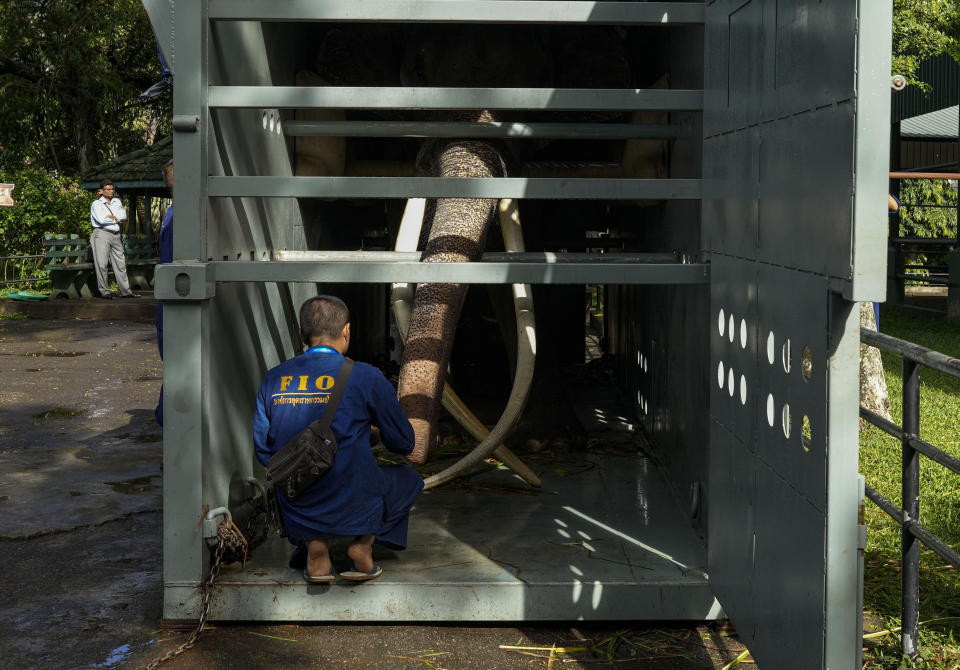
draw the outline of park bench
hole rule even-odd
[[[75,234],[71,235],[44,233],[44,253],[45,269],[51,279],[52,295],[57,298],[91,298],[97,293],[96,279],[92,262],[87,261],[88,239]],[[155,242],[143,235],[124,235],[124,244],[128,277],[132,288],[143,290],[152,289],[154,268],[158,260]]]

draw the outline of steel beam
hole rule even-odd
[[[367,283],[383,283],[406,282],[411,283],[434,282],[476,284],[576,284],[599,283],[611,284],[696,285],[709,283],[709,264],[608,263],[587,262],[581,263],[526,263],[492,262],[458,263],[422,263],[414,261],[338,261],[318,262],[296,261],[216,261],[206,264],[212,280],[218,282]]]
[[[214,108],[268,108],[401,109],[461,109],[583,111],[634,110],[701,111],[703,106],[703,90],[677,89],[601,89],[388,87],[252,86],[209,86],[209,107]]]
[[[224,177],[210,176],[208,180],[208,196],[213,197],[289,197],[322,198],[487,198],[613,200],[660,199],[671,200],[694,200],[701,198],[701,181],[697,179],[619,179],[575,178],[441,178],[415,177],[288,177],[244,176]]]
[[[631,263],[664,264],[678,263],[677,255],[673,253],[659,253],[637,254],[628,252],[596,253],[565,252],[560,253],[540,251],[542,252],[485,252],[479,262],[545,263],[549,264],[602,263],[624,264]],[[341,262],[345,261],[368,262],[388,262],[392,261],[417,262],[421,261],[422,251],[405,252],[385,251],[317,251],[277,250],[274,254],[274,260],[278,261]]]
[[[680,125],[623,124],[531,123],[488,122],[484,123],[454,122],[342,121],[287,121],[283,127],[286,136],[390,137],[416,138],[439,137],[517,138],[577,139],[582,140],[608,139],[671,139],[690,136]]]
[[[208,4],[210,19],[287,22],[326,21],[349,22],[518,24],[525,23],[550,24],[678,25],[687,24],[702,24],[704,20],[704,5],[700,2],[660,2],[640,3],[563,1],[559,2],[487,0],[483,2],[420,0],[413,2],[385,0],[368,0],[364,2],[324,0],[210,0]]]

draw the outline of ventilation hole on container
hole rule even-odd
[[[781,361],[785,373],[789,374],[791,370],[791,342],[789,338],[783,342],[781,353]]]
[[[269,117],[269,122],[268,127],[270,132],[274,132],[276,123],[276,120],[273,114],[271,113]]]
[[[771,365],[775,363],[775,336],[772,330],[768,335],[767,342],[767,355],[768,361]]]
[[[645,374],[648,370],[648,359],[644,356],[643,363],[643,371]]]
[[[791,433],[791,418],[790,407],[788,403],[784,403],[781,413],[781,423],[784,435],[789,440]]]
[[[812,428],[808,416],[804,415],[802,419],[801,439],[803,448],[805,452],[809,452],[812,444]]]
[[[278,135],[282,134],[282,123],[280,118],[278,116],[276,123],[276,132]]]
[[[639,389],[637,389],[637,404],[642,406],[642,397],[641,393]]]
[[[741,374],[740,379],[740,383],[739,387],[741,404],[745,406],[747,399],[747,384],[745,376]]]
[[[637,364],[638,366],[642,366],[642,356],[640,350],[637,350]]]
[[[718,386],[722,389],[724,385],[725,372],[724,365],[723,361],[721,360],[718,365],[718,370],[717,374],[718,378]]]
[[[748,334],[747,331],[747,324],[745,319],[741,319],[740,328],[740,343],[742,348],[745,349],[747,345]]]
[[[802,376],[805,381],[809,381],[812,376],[813,365],[812,358],[812,353],[809,346],[804,346],[801,353],[801,370]]]
[[[263,130],[267,130],[268,126],[268,116],[266,112],[263,112],[261,122],[262,120],[262,126]]]
[[[729,316],[728,329],[728,338],[731,343],[733,343],[735,338],[735,320],[732,314]]]
[[[645,398],[644,403],[644,414],[647,415],[649,414],[649,406],[647,401]]]
[[[772,394],[768,394],[766,405],[766,411],[768,426],[773,427],[775,423],[775,403],[774,398]]]
[[[728,392],[731,398],[734,396],[735,388],[735,376],[734,372],[732,368],[728,369]]]
[[[721,308],[719,312],[718,319],[718,328],[719,334],[722,338],[725,333],[725,314],[723,309]]]

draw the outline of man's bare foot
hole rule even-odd
[[[327,575],[331,572],[332,566],[329,551],[329,544],[327,540],[313,540],[308,543],[308,553],[307,570],[309,574],[314,577],[319,577]]]
[[[347,552],[349,557],[352,560],[355,571],[366,573],[373,571],[374,567],[373,554],[372,549],[375,538],[374,534],[368,534],[355,537],[357,538],[349,545]]]

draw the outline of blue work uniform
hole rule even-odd
[[[173,205],[171,205],[164,215],[158,237],[159,263],[170,263],[173,259]],[[158,299],[155,320],[158,347],[161,360],[163,360],[163,302]],[[161,386],[160,396],[155,411],[155,418],[159,424],[163,426],[163,391]]]
[[[276,491],[286,535],[293,543],[300,544],[317,539],[374,534],[378,543],[393,549],[402,549],[406,546],[409,511],[424,485],[419,472],[407,465],[378,466],[369,445],[371,423],[379,427],[384,445],[396,454],[408,455],[414,447],[414,432],[405,413],[399,405],[394,388],[376,367],[357,361],[349,378],[331,425],[338,444],[334,465],[318,483],[291,501],[280,488]],[[321,346],[312,348],[269,371],[258,392],[253,427],[256,458],[263,464],[306,426],[321,417],[344,357],[333,349]]]

